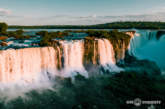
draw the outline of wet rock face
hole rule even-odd
[[[98,47],[98,41],[94,39],[85,39],[84,42],[84,55],[83,59],[84,65],[92,64],[96,64],[94,65],[99,64],[99,60]]]
[[[125,51],[126,51],[128,46],[124,41],[120,40],[110,40],[110,41],[112,44],[114,49],[116,61],[119,62],[119,61],[124,59],[125,55]]]
[[[158,31],[156,35],[156,38],[159,40],[164,34],[165,36],[165,31]]]
[[[62,46],[60,45],[56,46],[54,46],[54,48],[56,52],[56,56],[57,62],[56,66],[58,70],[60,70],[64,67],[63,62],[62,54],[63,54],[62,50]]]
[[[127,38],[129,39],[123,39],[117,40],[113,39],[109,39],[113,46],[113,47],[115,54],[116,61],[119,62],[122,60],[124,60],[125,56],[125,53],[128,49],[130,42],[131,38]]]

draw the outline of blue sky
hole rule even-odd
[[[47,25],[62,24],[60,25],[67,24],[90,24],[94,24],[110,22],[115,21],[139,20],[157,21],[161,21],[165,18],[163,14],[164,12],[165,14],[165,0],[0,0],[0,22],[4,21],[12,25],[44,25],[49,24]]]

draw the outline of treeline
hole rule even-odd
[[[16,39],[21,39],[21,40],[25,39],[29,39],[31,37],[23,34],[25,32],[21,29],[14,31],[7,31],[8,27],[9,26],[5,23],[3,22],[1,23],[0,24],[0,40],[5,40],[9,37],[14,37]]]
[[[165,29],[165,22],[114,22],[112,23],[101,24],[93,25],[50,25],[34,26],[26,26],[12,25],[8,27],[11,29],[13,29],[11,28],[16,29],[133,29],[131,28],[140,29]]]
[[[113,23],[109,23],[97,25],[97,27],[101,28],[114,29],[129,29],[133,28],[138,29],[165,29],[165,22],[115,22]]]
[[[66,30],[61,32],[61,31],[54,32],[42,31],[36,33],[36,35],[37,35],[41,36],[41,40],[39,45],[42,46],[50,46],[52,45],[51,41],[52,43],[52,40],[57,39],[64,39],[68,37],[72,37],[72,34],[70,33],[85,33],[88,35],[84,38],[90,40],[94,40],[96,38],[104,38],[109,39],[115,42],[119,40],[121,40],[127,42],[129,41],[131,37],[128,35],[124,33],[126,32],[119,32],[119,31],[115,29],[110,31],[106,30],[95,30],[89,29],[91,30]]]

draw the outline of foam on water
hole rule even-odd
[[[88,77],[88,73],[84,67],[83,62],[84,50],[85,52],[84,45],[84,40],[76,40],[72,41],[59,41],[59,42],[61,46],[55,48],[53,47],[49,47],[27,48],[15,50],[13,49],[8,50],[4,50],[0,51],[0,97],[7,97],[11,99],[12,98],[25,95],[23,94],[31,90],[38,89],[42,90],[43,89],[49,89],[53,86],[54,82],[52,82],[53,79],[58,76],[63,77],[73,77],[79,73],[80,74],[86,77]],[[109,40],[105,39],[97,39],[98,43],[98,49],[99,59],[100,65],[101,65],[107,70],[114,71],[118,71],[116,72],[122,71],[116,65],[115,55],[114,52],[113,47]],[[58,69],[57,65],[61,62],[63,66],[62,69]],[[94,50],[94,55],[96,55],[96,50]]]

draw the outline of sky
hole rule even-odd
[[[165,19],[165,0],[0,0],[0,22],[5,22],[9,24],[10,25],[87,25],[98,24],[117,21],[164,21]]]

